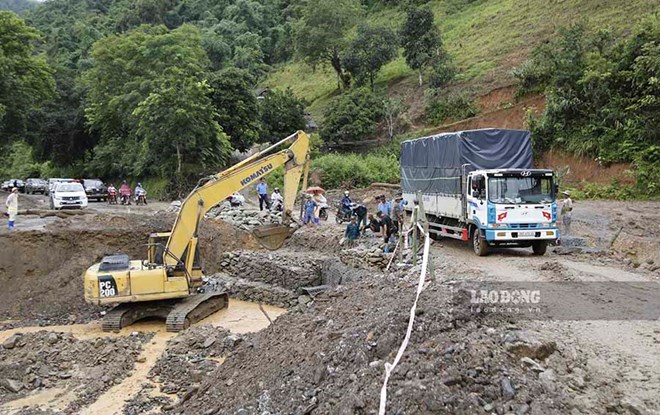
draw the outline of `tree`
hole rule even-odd
[[[34,42],[41,38],[36,30],[26,25],[25,21],[19,18],[12,12],[0,11],[0,143],[5,143],[12,138],[24,136],[27,129],[28,114],[53,96],[54,92],[54,82],[52,76],[52,71],[43,57],[34,55]]]
[[[329,143],[352,142],[359,141],[373,136],[376,132],[377,124],[384,118],[384,100],[368,89],[358,88],[335,99],[325,112],[323,127],[320,132],[322,139]]]
[[[296,97],[290,89],[284,91],[271,90],[260,103],[260,109],[262,128],[262,142],[276,142],[294,133],[295,131],[304,129],[306,125],[306,121],[304,117],[304,103]]]
[[[433,13],[429,9],[423,8],[410,8],[403,25],[400,31],[401,43],[404,49],[403,54],[409,67],[418,72],[419,84],[421,87],[423,80],[422,78],[424,69],[433,64],[438,65],[448,60],[448,57],[442,46],[440,32],[434,23]]]
[[[362,13],[362,7],[359,0],[320,0],[316,1],[309,1],[301,8],[301,15],[294,27],[297,53],[311,64],[315,65],[324,62],[330,63],[337,75],[338,85],[342,84],[347,88],[350,84],[350,77],[345,73],[342,62],[341,54],[348,44],[346,36],[348,30],[354,27]]]
[[[357,35],[348,48],[344,55],[344,63],[346,68],[357,80],[359,85],[364,84],[365,79],[369,79],[370,84],[372,91],[374,88],[374,77],[381,67],[396,57],[398,40],[396,34],[391,30],[387,28],[375,27],[371,27],[367,25],[359,25]]]
[[[230,137],[232,146],[241,151],[245,151],[259,139],[260,127],[260,119],[258,102],[252,88],[253,79],[246,71],[235,68],[229,68],[223,71],[216,73],[210,78],[210,85],[213,91],[210,96],[218,115],[218,121],[224,130]]]
[[[402,115],[407,111],[408,107],[401,99],[393,98],[389,98],[384,101],[383,111],[385,124],[386,124],[389,138],[392,139],[396,133],[400,132],[403,126],[404,122]]]
[[[184,161],[193,164],[199,163],[206,168],[217,166],[227,159],[230,147],[228,139],[216,121],[217,114],[212,110],[208,96],[211,90],[207,83],[198,81],[191,77],[185,78],[170,76],[161,85],[144,100],[140,102],[132,114],[136,117],[137,123],[136,134],[144,139],[143,148],[150,150],[144,155],[151,159],[159,167],[161,176],[175,169],[177,174],[181,174]],[[174,165],[171,154],[176,153],[176,163]]]
[[[184,164],[197,165],[206,168],[226,160],[230,146],[217,121],[217,115],[209,97],[211,90],[206,81],[208,60],[201,46],[201,36],[198,29],[189,24],[169,32],[164,26],[143,26],[126,34],[109,36],[97,42],[92,50],[93,66],[83,76],[88,89],[86,114],[90,127],[100,135],[100,142],[94,149],[95,162],[91,165],[107,175],[123,176],[130,173],[134,175],[153,174],[166,175],[168,171],[181,172]]]

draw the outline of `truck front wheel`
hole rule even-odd
[[[546,253],[547,249],[547,242],[545,241],[537,241],[533,242],[532,247],[534,255],[541,256],[542,256]]]
[[[473,249],[476,255],[481,256],[486,256],[488,253],[488,245],[485,239],[481,237],[480,230],[477,228],[475,228],[472,233],[472,239]]]

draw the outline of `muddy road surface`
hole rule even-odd
[[[176,216],[167,203],[128,208],[92,203],[90,214],[65,218],[18,217],[18,232],[0,231],[0,414],[134,414],[151,413],[226,414],[377,414],[385,364],[392,361],[405,335],[420,268],[396,263],[386,271],[377,237],[367,236],[354,247],[338,245],[344,229],[330,221],[299,230],[283,249],[272,253],[261,249],[248,232],[250,225],[272,219],[256,212],[233,213],[231,226],[214,214],[204,220],[200,236],[208,285],[231,292],[230,306],[178,334],[164,332],[163,321],[142,321],[117,333],[105,333],[99,328],[102,309],[85,304],[82,298],[82,271],[108,253],[125,252],[135,258],[143,257],[148,233],[168,230]],[[496,250],[487,257],[476,257],[465,243],[451,240],[434,241],[430,249],[435,275],[426,277],[408,347],[388,384],[387,414],[660,414],[660,325],[657,314],[660,273],[660,203],[576,202],[572,232],[563,247],[551,248],[544,257],[534,257],[529,249]],[[517,314],[507,309],[475,309],[470,292],[476,288],[539,291],[543,304]],[[43,197],[21,197],[22,208],[38,209],[44,202]]]

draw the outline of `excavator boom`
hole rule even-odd
[[[108,312],[103,322],[103,330],[116,330],[147,317],[165,318],[168,331],[179,331],[228,305],[228,295],[224,292],[202,292],[203,273],[198,253],[198,231],[201,220],[207,211],[235,192],[255,183],[279,167],[284,166],[284,210],[281,224],[271,225],[254,230],[255,238],[269,249],[277,249],[292,232],[289,226],[301,176],[305,173],[302,186],[306,186],[306,173],[308,168],[309,138],[304,132],[299,131],[294,134],[222,172],[215,174],[196,187],[183,202],[171,232],[150,234],[148,249],[148,259],[144,261],[131,260],[123,254],[104,257],[101,263],[90,266],[84,274],[84,287],[85,299],[88,303],[100,305],[119,304]],[[280,149],[288,143],[288,148]]]
[[[309,139],[305,132],[299,131],[263,151],[258,153],[230,168],[213,176],[204,184],[195,188],[184,201],[175,222],[167,244],[167,250],[166,264],[174,266],[186,261],[188,251],[191,247],[191,241],[195,240],[201,219],[208,210],[235,192],[257,182],[281,166],[285,166],[284,181],[284,218],[287,212],[291,213],[296,198],[297,190],[304,167],[308,161]],[[275,229],[265,230],[255,232],[255,236],[269,249],[278,249],[284,241],[277,243],[277,239],[285,235],[284,228],[280,227]],[[276,153],[272,151],[288,143],[292,143],[289,147]]]

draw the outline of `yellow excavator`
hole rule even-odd
[[[147,317],[165,318],[167,331],[177,332],[219,310],[228,306],[228,294],[224,292],[203,292],[203,275],[198,246],[198,230],[202,219],[207,211],[234,193],[256,182],[279,167],[284,165],[284,206],[281,224],[267,225],[253,229],[253,235],[265,247],[272,250],[278,249],[295,230],[291,225],[293,209],[301,176],[305,189],[309,165],[309,137],[301,130],[224,171],[202,180],[183,202],[171,232],[151,234],[147,245],[147,260],[130,260],[127,255],[121,254],[104,257],[101,262],[88,268],[84,274],[84,296],[88,303],[98,305],[119,304],[105,314],[102,325],[104,331],[115,331]],[[286,143],[288,147],[279,151]]]

